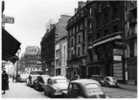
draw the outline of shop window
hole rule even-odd
[[[80,47],[78,47],[78,56],[80,56]]]

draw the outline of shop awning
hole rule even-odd
[[[6,60],[6,61],[10,60],[10,61],[14,59],[15,60],[17,60],[13,58],[17,58],[15,54],[16,54],[17,50],[21,48],[20,47],[21,43],[18,41],[4,29],[2,27],[2,60]]]
[[[102,40],[98,42],[93,44],[93,47],[106,43],[117,39],[121,39],[121,36],[120,35],[116,35],[118,36],[111,37],[104,40]]]

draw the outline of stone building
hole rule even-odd
[[[67,33],[66,29],[67,21],[69,20],[70,16],[66,15],[61,15],[57,23],[56,24],[56,28],[55,32],[56,36],[55,41],[55,75],[61,75],[66,76],[67,60]]]
[[[130,3],[134,2],[135,3],[137,2],[135,1],[99,1],[101,2],[89,0],[86,2],[79,2],[78,7],[76,10],[75,14],[69,19],[67,27],[68,33],[68,66],[69,70],[74,70],[72,71],[74,74],[74,71],[78,73],[82,77],[94,75],[99,75],[108,76],[108,75],[116,77],[119,81],[125,82],[127,75],[126,76],[126,71],[128,69],[129,73],[130,77],[134,78],[138,75],[132,75],[131,77],[131,73],[133,73],[137,66],[135,62],[134,64],[129,64],[126,62],[130,59],[126,59],[126,55],[125,51],[127,50],[129,45],[125,45],[131,43],[131,41],[132,40],[127,39],[126,34],[127,34],[125,30],[127,30],[127,28],[125,28],[126,19],[126,15],[128,4],[131,4],[130,6],[135,6]],[[136,44],[136,39],[134,39],[134,47],[129,46],[135,52],[137,47]],[[136,63],[136,52],[135,53],[135,59],[131,62],[135,61]],[[135,28],[136,24],[134,22],[134,30]],[[131,65],[136,66],[133,68],[134,67],[129,67]],[[135,17],[130,18],[135,20]],[[126,66],[128,66],[128,68],[126,70]],[[126,42],[126,41],[130,41],[130,42]],[[133,69],[131,70],[129,71],[129,69]],[[135,9],[134,12],[136,12]],[[131,31],[131,26],[130,29]],[[131,52],[130,53],[132,56]],[[130,58],[132,57],[127,57]]]
[[[137,84],[137,2],[133,1],[129,3],[128,1],[126,4],[126,10],[125,15],[126,17],[125,22],[126,20],[125,29],[125,40],[127,45],[126,46],[125,55],[125,59],[126,75],[126,79],[129,84]]]
[[[21,58],[18,62],[17,65],[17,69],[18,73],[23,74],[30,73],[32,71],[41,71],[42,69],[41,59],[40,52],[40,48],[36,46],[30,46],[26,47],[26,49],[24,55],[23,53]]]
[[[41,58],[42,66],[43,72],[44,70],[47,74],[51,75],[54,75],[55,74],[54,67],[55,53],[55,24],[51,24],[49,29],[47,29],[45,34],[42,39],[40,44],[41,46]]]

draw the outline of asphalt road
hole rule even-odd
[[[10,88],[6,93],[5,95],[2,95],[2,98],[47,98],[49,97],[45,96],[43,92],[39,92],[35,90],[34,89],[27,86],[26,85],[25,83],[12,83],[11,81],[10,86]],[[123,89],[118,88],[114,88],[102,87],[102,88],[106,95],[107,95],[111,98],[136,98],[137,96],[137,92],[135,91],[131,91]]]

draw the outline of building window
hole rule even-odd
[[[130,47],[130,57],[134,57],[134,44],[133,46],[134,42],[132,41],[129,43]]]
[[[135,41],[134,46],[134,56],[137,56],[137,41]]]
[[[113,32],[118,32],[118,25],[114,25],[113,28]]]
[[[56,69],[56,75],[60,75],[61,73],[61,69],[59,68],[60,69]]]
[[[104,36],[108,35],[109,34],[109,30],[104,30]]]
[[[92,14],[92,8],[90,8],[89,11],[90,17]]]
[[[78,56],[80,56],[80,47],[78,47]]]
[[[79,34],[78,37],[78,43],[81,43],[80,36]]]

